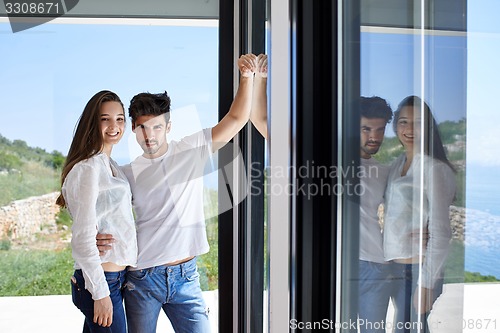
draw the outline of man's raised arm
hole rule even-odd
[[[254,71],[256,67],[256,63],[257,57],[252,54],[241,55],[238,61],[238,66],[240,70],[240,80],[237,92],[229,111],[218,124],[212,128],[212,148],[214,152],[221,148],[235,136],[245,125],[248,121],[250,117],[254,76]]]

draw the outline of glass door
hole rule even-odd
[[[174,2],[136,7],[107,3],[101,7],[82,2],[61,17],[46,20],[40,24],[36,19],[19,16],[16,22],[22,22],[23,29],[14,29],[11,19],[4,14],[0,21],[0,38],[5,66],[0,75],[3,120],[0,126],[0,180],[2,191],[0,221],[0,257],[2,268],[0,272],[0,308],[11,315],[0,320],[0,329],[4,332],[34,331],[42,327],[55,333],[58,327],[64,327],[65,332],[81,331],[83,316],[72,304],[69,280],[73,269],[70,245],[72,221],[66,211],[59,211],[55,204],[60,185],[61,169],[71,141],[76,123],[86,103],[94,93],[104,89],[115,91],[124,103],[126,114],[131,97],[140,92],[168,92],[172,99],[172,129],[167,139],[176,140],[201,129],[215,125],[218,120],[218,86],[219,28],[217,3],[179,6]],[[205,207],[207,235],[211,250],[198,258],[201,287],[210,309],[211,331],[218,332],[218,309],[219,305],[217,173],[205,177]],[[126,135],[113,151],[112,158],[120,165],[128,163],[142,153],[127,118]],[[165,315],[160,313],[158,330],[172,329]],[[18,320],[21,311],[33,314],[32,320]],[[199,19],[179,19],[194,16]],[[49,314],[38,309],[50,309]],[[168,14],[158,15],[163,10]]]

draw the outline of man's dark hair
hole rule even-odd
[[[139,116],[151,115],[158,116],[164,114],[166,122],[168,123],[170,119],[170,110],[171,100],[166,91],[163,93],[154,94],[150,93],[140,93],[134,96],[131,100],[129,108],[129,116],[134,124]]]
[[[390,106],[386,100],[380,97],[375,96],[371,97],[361,97],[360,102],[360,113],[361,117],[364,117],[369,119],[378,118],[382,118],[386,120],[386,123],[389,123],[391,120],[393,115],[392,110]]]

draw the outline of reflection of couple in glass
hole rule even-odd
[[[451,227],[449,217],[449,208],[454,198],[456,190],[454,168],[448,160],[440,137],[437,124],[427,104],[415,96],[409,96],[402,101],[394,114],[393,128],[405,151],[392,163],[389,170],[384,194],[383,234],[372,225],[377,212],[373,210],[377,201],[382,202],[380,189],[374,193],[375,197],[370,197],[371,193],[368,188],[367,198],[361,198],[360,265],[360,319],[377,325],[360,327],[365,332],[382,332],[386,331],[378,324],[385,321],[387,306],[391,297],[395,308],[395,316],[393,324],[395,332],[428,332],[427,318],[437,297],[442,293],[444,267],[449,249],[451,237]],[[379,149],[372,150],[369,156],[363,156],[363,146],[369,147],[371,142],[381,142],[383,136],[362,139],[361,144],[363,158],[368,158]],[[366,201],[372,203],[371,211],[367,213],[372,218],[363,220],[363,205]],[[384,173],[379,173],[378,182],[384,182]],[[372,223],[369,230],[362,225]],[[363,111],[362,112],[361,130],[363,134]],[[372,243],[366,243],[364,239],[369,239]],[[383,263],[379,254],[383,254]]]
[[[219,149],[231,140],[251,118],[252,100],[257,67],[267,70],[267,57],[243,54],[237,62],[241,75],[238,90],[229,111],[219,123],[177,141],[166,141],[170,128],[170,97],[165,93],[156,94],[142,93],[133,97],[129,107],[129,113],[136,138],[144,153],[127,166],[119,167],[110,156],[114,145],[120,141],[125,130],[125,113],[123,105],[117,95],[109,91],[98,92],[88,102],[79,120],[62,174],[62,191],[57,203],[68,210],[73,220],[72,251],[75,262],[75,274],[71,277],[73,301],[85,316],[83,332],[155,332],[159,313],[163,308],[176,332],[209,332],[208,310],[201,291],[195,258],[209,250],[204,221],[202,176],[205,163]]]

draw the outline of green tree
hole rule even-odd
[[[456,141],[457,136],[464,136],[466,132],[466,123],[464,119],[456,122],[452,121],[444,121],[438,125],[441,138],[444,144],[452,143]]]
[[[48,161],[47,162],[48,166],[50,166],[54,169],[58,170],[62,168],[65,162],[65,158],[63,154],[58,151],[56,151],[54,150],[51,154]]]
[[[29,148],[26,142],[22,140],[14,140],[12,145],[14,146],[12,147],[20,148],[22,150],[27,150]]]

